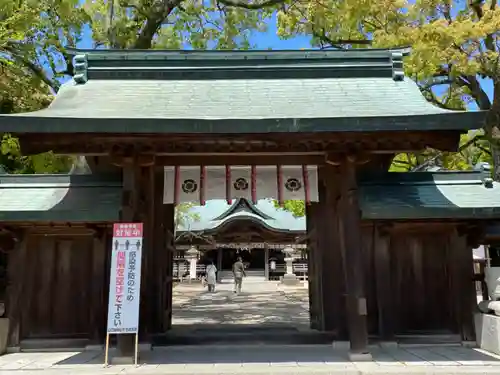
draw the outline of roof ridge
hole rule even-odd
[[[256,205],[251,202],[245,198],[238,198],[229,208],[222,213],[211,220],[212,221],[224,221],[229,217],[239,212],[244,212],[253,214],[265,220],[274,219],[257,208]],[[243,209],[237,212],[238,208],[242,208]]]
[[[403,68],[403,57],[409,54],[409,48],[392,49],[321,50],[278,50],[220,51],[148,50],[86,50],[70,49],[69,53],[74,54],[75,78],[76,83],[84,83],[89,79],[128,79],[132,78],[155,79],[221,79],[240,78],[244,75],[259,78],[267,76],[276,78],[276,72],[280,72],[278,78],[300,78],[301,74],[311,78],[326,77],[337,77],[342,71],[342,76],[363,77],[391,77],[396,80],[400,80],[404,77]]]
[[[302,56],[306,58],[309,56],[351,56],[360,57],[382,55],[390,56],[392,53],[397,52],[409,55],[411,51],[411,47],[385,48],[368,48],[341,50],[301,49],[267,50],[261,50],[257,49],[249,50],[193,50],[171,49],[154,49],[150,50],[132,49],[83,49],[68,47],[66,50],[68,54],[74,56],[82,54],[86,54],[91,59],[99,59],[106,60],[126,56],[140,58],[144,56],[168,56],[172,57],[177,56],[184,58],[202,56],[205,58],[212,56],[220,58],[246,59],[245,56],[279,56]]]

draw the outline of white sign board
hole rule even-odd
[[[111,261],[110,284],[108,310],[107,333],[112,334],[138,333],[139,325],[139,312],[142,246],[143,238],[143,223],[118,223],[113,226],[112,252]]]

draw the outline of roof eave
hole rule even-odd
[[[500,207],[476,207],[472,208],[460,207],[438,207],[434,208],[426,207],[399,207],[394,209],[388,210],[383,209],[371,210],[368,208],[362,209],[362,218],[368,220],[420,220],[424,219],[447,220],[453,219],[456,220],[465,220],[469,221],[480,220],[500,219]]]
[[[106,210],[82,212],[82,211],[67,210],[61,211],[48,210],[44,211],[0,211],[0,222],[18,223],[22,222],[37,223],[107,223],[120,221],[119,210]]]
[[[6,132],[14,134],[39,133],[66,133],[70,134],[85,133],[92,133],[109,134],[113,133],[136,134],[188,133],[195,134],[222,134],[289,133],[350,132],[405,131],[421,131],[444,130],[466,131],[480,129],[484,122],[486,111],[451,112],[398,116],[351,117],[311,118],[217,119],[184,119],[140,118],[86,118],[37,116],[33,114],[13,115],[0,115],[0,132]]]

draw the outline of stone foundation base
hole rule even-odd
[[[371,353],[355,353],[349,352],[348,356],[350,361],[355,362],[359,362],[372,361],[373,359]]]
[[[6,353],[7,349],[7,345],[9,330],[9,319],[7,318],[0,318],[0,355]]]
[[[378,344],[380,348],[387,349],[397,349],[399,346],[398,342],[394,341],[383,341]]]
[[[333,341],[332,344],[333,349],[338,350],[350,350],[350,342],[348,341]]]
[[[294,274],[285,274],[282,279],[281,282],[285,285],[297,285],[301,282],[300,281]]]
[[[112,365],[131,365],[135,364],[135,359],[134,357],[124,356],[114,356],[116,357],[111,357],[109,360],[109,364]],[[139,356],[138,361],[139,363],[139,360],[140,356]]]
[[[480,348],[496,354],[500,355],[500,317],[495,315],[489,314],[478,313],[474,315],[476,335],[477,345]]]

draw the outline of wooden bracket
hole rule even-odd
[[[339,166],[342,164],[343,160],[343,155],[339,153],[326,153],[325,156],[325,163],[331,165],[335,166]]]
[[[86,227],[93,231],[93,237],[97,239],[103,239],[106,231],[105,228],[100,227],[95,225],[89,225],[86,225]]]
[[[329,152],[325,154],[325,162],[330,165],[339,166],[347,162],[352,163],[358,165],[362,165],[367,163],[371,160],[371,156],[364,152],[339,153]]]
[[[24,234],[24,230],[19,228],[12,228],[8,226],[3,226],[1,229],[12,237],[15,242],[20,242],[23,238]]]
[[[353,163],[357,165],[363,165],[369,162],[371,158],[369,154],[363,153],[352,153],[347,155],[347,160],[351,163]]]
[[[393,224],[384,222],[385,223],[379,223],[375,224],[375,227],[377,231],[380,236],[388,236],[393,228]]]

